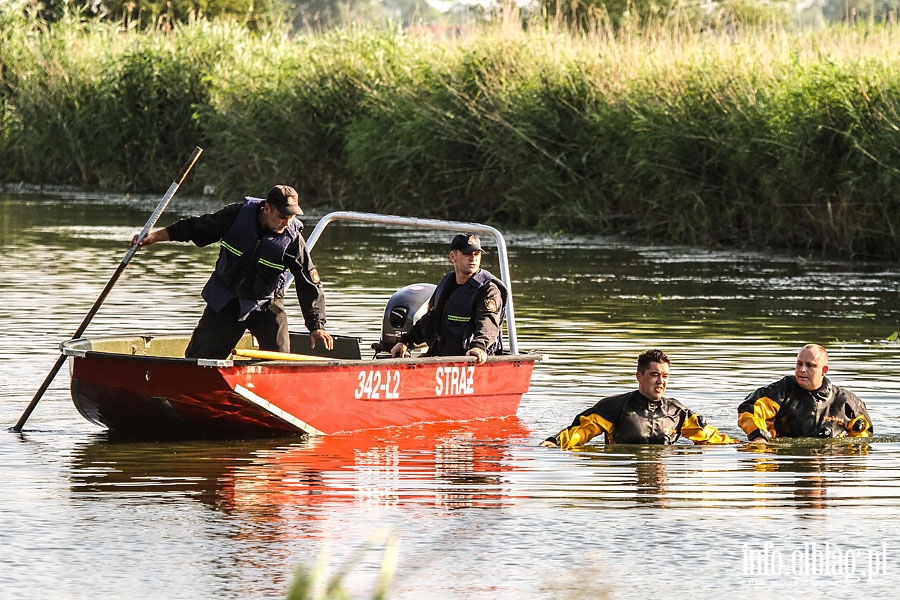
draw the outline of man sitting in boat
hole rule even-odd
[[[391,350],[392,357],[405,357],[409,347],[425,343],[429,346],[426,356],[455,356],[468,355],[475,356],[479,365],[486,362],[488,355],[497,354],[502,348],[500,332],[504,308],[508,292],[504,284],[481,266],[481,261],[483,250],[478,236],[469,234],[458,234],[451,241],[449,257],[454,269],[445,275],[436,288],[429,302],[428,312],[417,321],[408,332],[404,333]]]
[[[824,347],[816,344],[807,344],[798,353],[793,376],[786,376],[780,380],[758,389],[749,395],[738,407],[738,424],[747,435],[750,443],[766,443],[770,437],[869,437],[873,431],[872,423],[864,403],[858,396],[833,384],[825,375],[828,371],[828,354]]]
[[[288,324],[284,304],[284,289],[288,281],[288,271],[296,280],[296,292],[313,347],[319,342],[331,351],[334,339],[325,329],[326,316],[324,295],[319,276],[301,235],[303,225],[295,216],[303,214],[296,190],[288,185],[276,185],[269,190],[265,200],[247,197],[244,201],[231,204],[214,213],[184,218],[169,226],[149,233],[141,242],[142,247],[165,241],[191,242],[200,247],[220,242],[220,253],[213,273],[202,291],[206,306],[185,353],[188,358],[226,358],[247,330],[256,337],[261,350],[290,352]]]
[[[593,406],[576,416],[571,426],[542,441],[541,446],[557,446],[566,449],[582,446],[601,433],[605,434],[605,443],[636,444],[674,444],[682,435],[697,444],[710,444],[733,443],[733,439],[707,424],[701,416],[690,410],[677,400],[663,396],[667,386],[671,362],[668,356],[661,350],[655,349],[643,352],[638,358],[637,371],[638,390],[602,399]]]

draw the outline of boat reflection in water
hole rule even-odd
[[[418,504],[450,510],[469,507],[505,507],[514,502],[505,474],[515,467],[507,454],[514,445],[521,445],[529,433],[516,417],[453,423],[432,423],[299,440],[257,440],[250,442],[117,443],[104,436],[76,450],[71,475],[73,492],[96,495],[100,499],[127,494],[133,501],[136,495],[153,502],[178,496],[191,497],[215,509],[230,513],[249,513],[254,516],[280,518],[285,510],[294,511],[303,507],[317,508],[340,503],[362,503],[388,506]]]

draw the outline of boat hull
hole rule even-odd
[[[73,404],[84,417],[117,433],[138,436],[242,437],[306,433],[316,435],[442,421],[458,421],[516,415],[522,395],[527,391],[537,355],[492,357],[486,364],[476,365],[473,357],[456,357],[409,359],[273,361],[240,360],[208,361],[97,351],[69,351]]]

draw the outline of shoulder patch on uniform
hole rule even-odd
[[[486,310],[492,313],[497,312],[498,308],[496,300],[492,298],[487,297],[484,302]]]
[[[321,283],[320,282],[320,277],[316,268],[312,268],[314,269],[310,269],[309,273],[311,281],[315,284]]]

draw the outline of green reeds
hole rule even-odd
[[[532,23],[525,31],[512,19],[458,38],[416,37],[392,28],[350,28],[318,34],[290,36],[282,31],[256,32],[225,22],[198,21],[166,31],[136,30],[71,19],[50,28],[22,20],[3,29],[0,50],[0,176],[3,180],[151,191],[166,186],[165,177],[187,149],[200,144],[208,153],[191,185],[213,185],[225,199],[260,193],[277,180],[295,184],[308,204],[499,222],[549,230],[627,235],[658,242],[789,249],[848,257],[898,258],[899,100],[900,30],[893,27],[792,32],[782,27],[700,34],[685,29],[611,33],[601,26],[586,35]]]
[[[326,546],[312,568],[302,565],[298,566],[287,594],[287,600],[349,600],[351,597],[345,588],[344,582],[350,571],[358,566],[365,554],[379,546],[383,546],[383,553],[379,574],[372,593],[372,600],[384,600],[389,597],[389,592],[397,566],[399,551],[398,540],[392,535],[378,533],[381,539],[370,541],[357,550],[338,572],[330,576],[328,575],[330,554]]]

